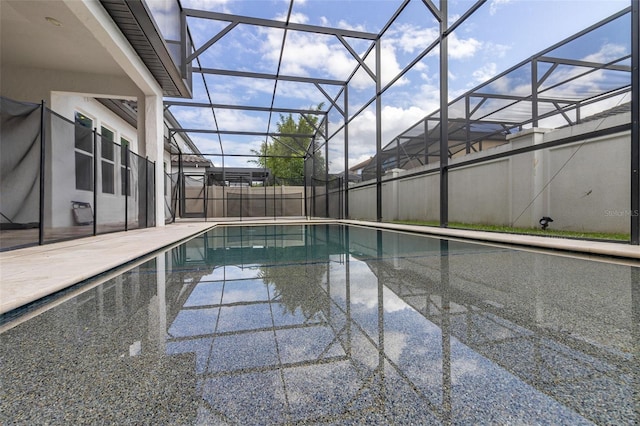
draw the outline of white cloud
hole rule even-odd
[[[398,27],[392,34],[394,35],[399,34],[399,37],[391,39],[393,43],[398,45],[405,53],[417,53],[425,48],[434,41],[438,39],[439,32],[437,28],[420,28],[413,25],[404,24]]]
[[[233,154],[238,155],[250,155],[253,150],[259,151],[260,147],[264,140],[254,136],[240,136],[220,135],[225,155]],[[212,154],[221,154],[220,142],[217,134],[193,134],[188,135],[203,154],[211,154],[206,158],[211,160],[215,166],[222,166],[222,158],[217,155],[211,155]],[[227,156],[224,160],[225,167],[253,167],[253,165],[246,163],[253,157],[233,157]]]
[[[480,68],[473,71],[472,75],[476,82],[480,83],[484,82],[497,75],[497,67],[496,63],[492,62],[486,64]]]
[[[438,29],[434,27],[430,28],[424,28],[409,24],[401,24],[392,27],[386,32],[384,37],[382,40],[383,44],[389,44],[395,46],[401,51],[405,53],[412,53],[417,52],[423,49],[434,40],[438,38]]]
[[[240,110],[220,109],[215,110],[216,118],[215,122],[210,108],[182,108],[180,109],[172,109],[172,112],[183,128],[187,128],[211,130],[216,130],[216,120],[219,130],[233,130],[242,129],[245,131],[266,131],[266,122],[262,117],[248,114]]]
[[[215,129],[215,124],[210,109],[206,108],[172,108],[171,111],[183,128],[210,129]]]
[[[561,97],[572,99],[581,99],[588,95],[598,94],[610,89],[602,83],[607,80],[608,76],[604,70],[599,70],[583,75],[587,70],[585,67],[558,67],[545,81],[542,87],[547,88],[559,84],[560,85],[546,92],[546,96]],[[627,54],[628,52],[625,46],[613,44],[603,44],[598,51],[584,56],[580,59],[588,62],[605,63],[611,62]],[[564,85],[560,82],[572,80]]]
[[[527,81],[523,83],[521,80],[515,79],[508,74],[501,77],[490,83],[487,87],[487,89],[495,93],[506,94],[520,96],[527,96],[531,94],[531,83]]]
[[[367,31],[365,26],[361,24],[359,25],[355,25],[351,24],[344,20],[340,20],[338,23],[338,28],[350,30],[355,31],[361,31],[365,32]]]
[[[408,127],[439,108],[439,92],[437,84],[437,67],[432,65],[434,72],[429,74],[429,66],[420,61],[410,73],[395,83],[394,88],[405,87],[387,92],[382,113],[383,146]],[[326,78],[347,79],[358,63],[335,37],[288,30],[286,44],[280,74]],[[438,38],[438,26],[427,27],[408,24],[392,26],[383,39],[381,64],[383,84],[397,76],[412,55],[416,55]],[[474,71],[466,69],[467,63],[456,69],[456,76],[450,74],[451,82],[457,77],[459,81],[484,81],[496,74],[497,66],[493,58],[504,57],[510,46],[481,41],[466,33],[456,31],[449,36],[449,55],[452,60],[466,61],[480,53],[490,55],[486,63]],[[239,43],[236,52],[252,49],[252,63],[246,65],[253,70],[273,73],[279,60],[283,33],[281,29],[241,26],[233,31],[247,31],[234,41]],[[225,80],[209,87],[216,103],[253,104],[259,96],[270,96],[273,89],[273,81],[241,78],[231,84]],[[349,163],[353,165],[375,154],[375,109],[369,108],[349,125]],[[326,100],[313,85],[279,82],[277,104],[284,106],[294,100],[307,106]],[[350,83],[350,103],[354,104],[357,96],[368,99],[373,95],[374,81],[365,71],[359,70]],[[322,25],[365,31],[365,25],[356,25],[329,15],[315,16],[297,12],[291,16],[291,22],[308,23],[311,16]],[[220,128],[251,129],[259,127],[259,121],[248,115],[219,112]],[[335,158],[332,168],[340,169],[344,168],[343,147],[339,136],[329,144],[330,158]],[[224,8],[233,3],[223,0],[184,0],[183,3],[200,3],[202,8]],[[249,147],[227,138],[225,142],[225,152],[230,153],[232,149],[242,153],[248,153]],[[490,5],[492,14],[512,0],[493,0]],[[353,49],[362,53],[370,45],[364,42],[352,42]],[[375,51],[365,60],[370,69],[375,70]],[[226,52],[221,49],[216,58],[216,63],[224,61]],[[256,150],[263,140],[253,140],[250,144]],[[210,119],[203,115],[199,124],[211,124]],[[449,92],[450,97],[455,97],[458,92],[452,87]],[[331,123],[334,129],[343,123]],[[438,55],[437,47],[430,55]],[[359,108],[350,106],[351,112]],[[198,121],[201,117],[188,117]],[[501,84],[510,85],[505,79]]]
[[[195,144],[202,153],[209,154],[220,154],[220,147],[219,142],[216,135],[209,135],[193,134],[188,136]],[[219,159],[213,158],[212,160],[215,165],[219,165]]]
[[[302,13],[292,13],[290,17],[289,22],[294,23],[304,24],[308,23],[309,19],[308,16]],[[274,19],[281,20],[286,20],[286,15],[282,15],[277,17]]]
[[[399,74],[402,70],[402,69],[398,62],[394,44],[388,43],[382,43],[381,48],[381,84],[384,86]],[[371,59],[366,62],[370,69],[375,73],[375,65],[374,63],[375,55],[370,55]],[[404,76],[393,85],[396,87],[407,84],[409,82]],[[367,75],[368,78],[371,85],[374,84],[373,79]],[[363,88],[368,86],[362,85]]]
[[[253,136],[253,137],[244,140],[240,143],[236,140],[230,140],[229,141],[230,137],[223,137],[223,146],[225,150],[225,154],[231,154],[242,155],[251,154],[254,150],[259,152],[261,146],[265,141],[265,139]],[[234,161],[239,161],[244,163],[252,158],[245,158]],[[224,160],[227,162],[231,157],[230,157]]]
[[[212,11],[224,13],[231,13],[227,6],[231,4],[231,0],[182,0],[181,5],[185,8]]]
[[[391,35],[387,38],[387,42],[399,48],[405,53],[413,54],[421,51],[438,38],[439,31],[437,27],[423,28],[408,24],[399,26],[388,34]],[[481,42],[473,38],[460,38],[455,31],[449,37],[448,54],[453,59],[464,59],[474,56],[482,46]],[[435,48],[429,55],[438,55],[438,48]]]
[[[406,334],[398,331],[386,331],[384,335],[385,350],[385,354],[395,363],[399,363],[404,350],[406,347],[408,338]],[[385,300],[384,304],[386,312],[388,308],[389,302],[386,298],[387,295],[385,291]],[[407,306],[405,302],[400,302],[404,305],[405,309]]]
[[[462,59],[471,57],[475,55],[482,45],[481,42],[473,38],[462,39],[458,38],[457,34],[454,32],[449,38],[449,45],[448,52],[450,57],[454,59]]]
[[[626,47],[622,45],[612,44],[604,44],[599,51],[589,55],[585,56],[582,60],[590,62],[607,63],[619,58],[620,58],[628,53]]]
[[[459,14],[452,14],[454,15],[450,15],[447,20],[448,22],[448,24],[452,24],[456,22],[462,16]]]
[[[391,106],[385,106],[382,110],[382,145],[384,146],[399,134],[415,124],[429,113],[438,108],[438,92],[433,90],[433,86],[423,85],[419,93],[416,93],[416,100],[420,100],[420,105],[403,108]],[[368,108],[349,124],[349,167],[350,167],[375,155],[376,139],[376,122],[375,109]],[[332,165],[331,172],[344,171],[344,148],[342,142],[344,133],[340,132],[330,143],[330,150],[332,150],[332,158],[336,159]],[[332,123],[335,128],[343,123]]]
[[[498,9],[502,7],[504,5],[511,3],[512,0],[492,0],[489,6],[490,15],[494,15],[497,13]]]
[[[421,76],[422,79],[431,79],[429,78],[427,73],[429,70],[429,66],[423,62],[419,62],[414,65],[413,70],[418,71],[422,71]]]
[[[290,31],[287,36],[286,45],[283,55],[280,72],[285,75],[310,76],[334,78],[341,80],[346,79],[357,63],[340,43],[330,36],[314,35],[294,31]],[[262,31],[265,36],[260,47],[263,59],[277,65],[280,55],[280,48],[282,41],[282,31],[270,29]]]
[[[508,45],[491,42],[485,42],[482,47],[485,53],[491,57],[504,58],[509,50],[511,50],[512,46]]]

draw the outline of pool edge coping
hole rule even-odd
[[[0,315],[5,315],[88,280],[113,270],[167,248],[181,243],[217,226],[245,226],[301,224],[340,224],[362,226],[371,228],[416,233],[430,236],[462,239],[480,243],[504,244],[518,248],[529,247],[566,252],[635,260],[640,259],[640,248],[628,244],[609,242],[598,242],[551,237],[508,234],[492,232],[442,228],[428,226],[341,219],[308,218],[296,219],[262,219],[238,221],[182,221],[159,228],[149,228],[61,242],[43,246],[31,247],[0,253],[0,266],[20,257],[38,254],[44,256],[61,248],[70,249],[71,253],[93,244],[107,244],[115,240],[125,240],[131,237],[160,232],[178,225],[184,228],[194,228],[170,240],[165,240],[142,251],[138,250],[111,262],[106,262],[88,272],[76,275],[72,278],[63,280],[53,285],[44,286],[26,296],[14,297],[8,301],[2,300],[7,287],[15,285],[15,281],[7,280],[3,277],[0,284]]]
[[[530,235],[512,234],[493,232],[434,227],[430,226],[399,224],[390,223],[352,220],[339,220],[340,223],[365,226],[400,231],[406,231],[428,235],[450,237],[482,242],[505,244],[518,247],[532,247],[549,250],[555,250],[592,255],[631,259],[640,259],[640,247],[631,245],[627,243],[605,242]]]

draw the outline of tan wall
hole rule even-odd
[[[194,186],[185,188],[186,199],[185,204],[185,211],[188,213],[203,212],[205,195],[207,200],[207,217],[234,217],[238,216],[247,217],[295,216],[304,216],[304,187],[299,186],[251,187],[233,187],[211,186],[202,187]]]

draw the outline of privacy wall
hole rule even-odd
[[[509,144],[450,160],[449,183],[449,222],[500,225],[518,227],[539,227],[538,219],[547,215],[553,219],[551,229],[593,232],[630,233],[630,216],[637,213],[629,210],[630,178],[630,131],[615,132],[616,128],[629,123],[631,116],[627,113],[552,131],[540,128],[524,130],[509,137]],[[439,221],[439,177],[437,163],[408,171],[395,169],[384,176],[382,190],[383,221],[402,220]],[[365,182],[350,188],[348,192],[351,219],[375,220],[375,187]],[[516,154],[517,150],[541,144],[553,145],[557,146]],[[472,163],[484,157],[486,161]],[[511,152],[516,155],[500,157]]]

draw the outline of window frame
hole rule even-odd
[[[101,122],[100,133],[100,138],[101,190],[102,194],[108,194],[115,195],[116,182],[115,167],[115,149],[117,134],[116,130],[109,126]],[[110,179],[105,175],[105,170],[110,170]],[[105,133],[110,133],[112,139],[108,139]],[[105,147],[111,147],[110,151],[105,149]],[[103,155],[110,152],[110,155]]]
[[[94,127],[96,119],[90,115],[85,113],[78,109],[74,109],[74,164],[75,190],[94,192],[94,178],[96,171],[94,168],[94,148],[93,137],[88,145],[84,147],[78,144],[79,139],[78,128],[83,127],[87,129],[93,135]]]
[[[131,164],[127,164],[126,157],[126,153],[129,152],[130,154],[131,140],[126,137],[121,135],[120,138],[120,181],[120,191],[121,195],[127,196],[131,196],[131,187],[132,179],[131,168]],[[128,176],[128,183],[127,181],[126,176]],[[127,146],[130,149],[126,149]]]

